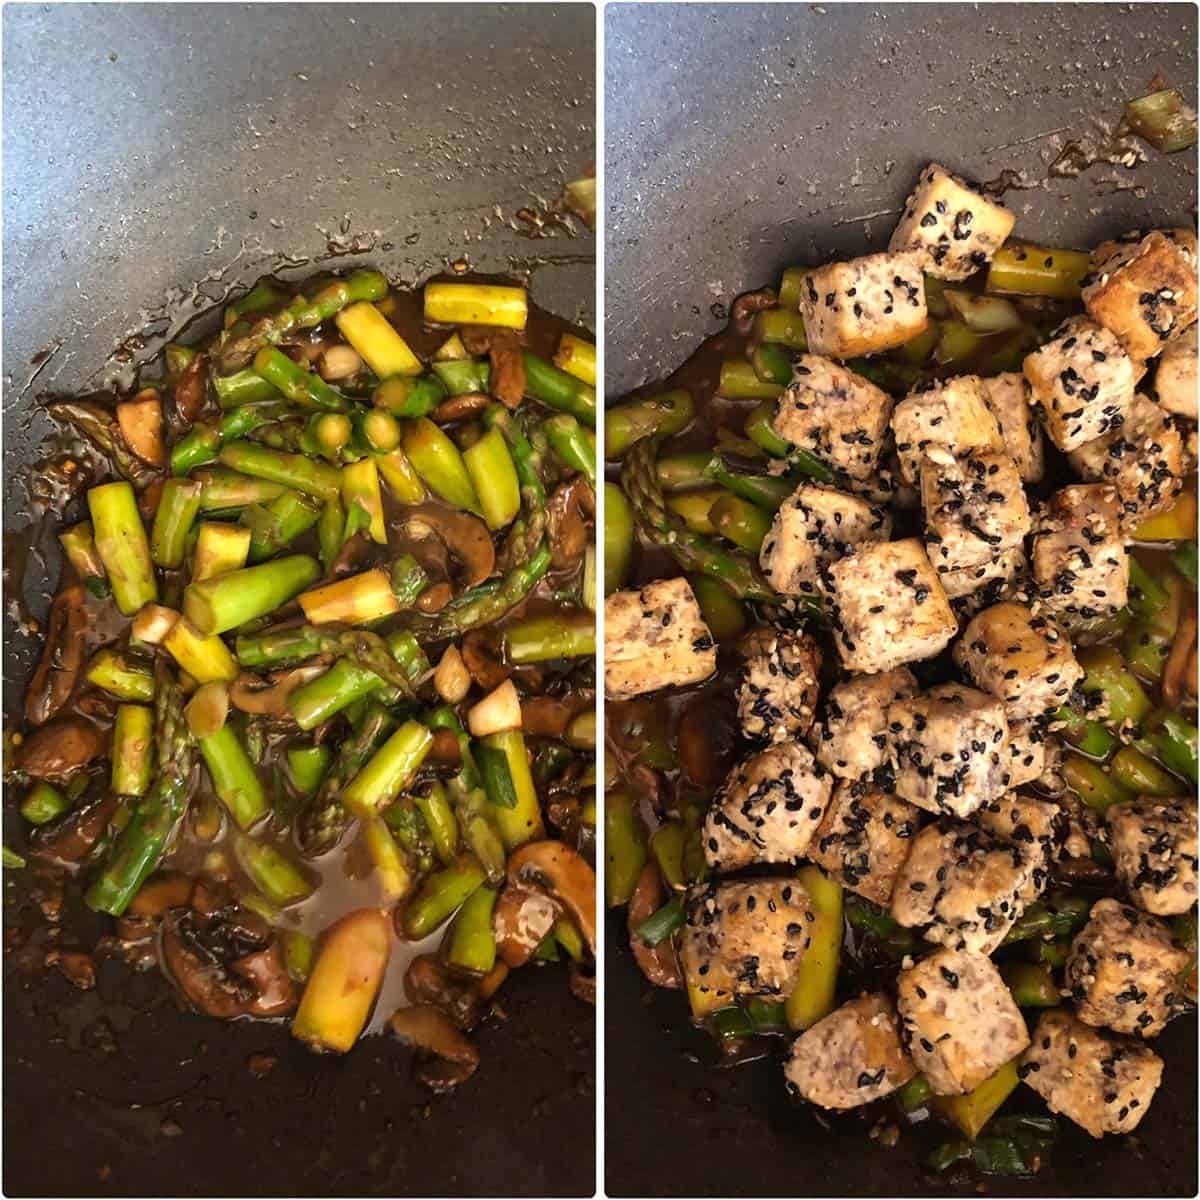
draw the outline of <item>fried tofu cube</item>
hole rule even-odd
[[[815,641],[806,635],[785,632],[762,638],[748,657],[738,693],[738,715],[744,732],[750,740],[775,742],[793,740],[807,733],[813,721],[819,688],[818,675],[821,664],[821,652]]]
[[[1197,276],[1195,251],[1162,231],[1152,231],[1133,243],[1106,243],[1095,250],[1081,295],[1090,318],[1114,333],[1131,357],[1143,360],[1158,356],[1167,340],[1197,320]]]
[[[1009,721],[1009,755],[1007,765],[1008,776],[1006,786],[1010,790],[1035,781],[1045,773],[1047,757],[1047,741],[1038,719]]]
[[[923,1073],[937,1095],[958,1095],[968,1093],[1028,1047],[1029,1037],[1023,1017],[996,967],[984,955],[943,947],[900,974],[897,980],[897,1004],[901,1019],[901,1038],[917,1069]]]
[[[920,255],[880,253],[820,267],[808,273],[801,288],[800,309],[811,352],[843,359],[880,352],[903,344],[926,329],[928,316]]]
[[[1075,317],[1061,324],[1051,340],[1025,358],[1022,369],[1031,386],[1032,400],[1040,407],[1041,420],[1048,436],[1065,453],[1120,427],[1133,403],[1136,375],[1134,363],[1111,332],[1085,317]]]
[[[1111,837],[1111,848],[1118,878],[1135,904],[1144,911],[1161,916],[1175,915],[1187,912],[1197,901],[1197,811],[1194,800],[1146,799],[1115,805],[1107,810],[1106,817]]]
[[[837,1110],[852,1109],[889,1095],[912,1078],[917,1071],[901,1046],[895,1009],[884,993],[859,995],[813,1025],[794,1041],[784,1068],[789,1090],[822,1108]]]
[[[980,452],[957,457],[940,446],[930,446],[920,468],[921,492],[926,524],[925,541],[930,560],[938,568],[953,571],[987,563],[1001,553],[1020,547],[1032,524],[1023,484],[1013,461],[1005,452]]]
[[[1011,232],[1015,218],[1007,209],[983,196],[977,188],[934,162],[922,172],[916,188],[907,199],[903,215],[888,243],[889,253],[912,251],[922,254],[924,271],[935,277],[951,280],[965,279],[987,265]]]
[[[955,611],[961,616],[965,613],[968,617],[986,607],[999,602],[1016,589],[1027,570],[1028,564],[1022,547],[1016,546],[983,563],[953,571],[939,570],[939,577]]]
[[[890,704],[887,716],[896,794],[931,813],[967,817],[983,804],[1004,794],[1008,739],[1008,725],[1003,702],[986,693],[951,682]]]
[[[1101,1033],[1061,1008],[1042,1013],[1017,1072],[1020,1078],[1044,1099],[1051,1112],[1063,1114],[1097,1139],[1108,1133],[1128,1133],[1136,1127],[1144,1116],[1161,1081],[1164,1061],[1140,1041]]]
[[[822,580],[835,638],[844,668],[849,672],[880,673],[904,664],[934,657],[946,647],[957,631],[957,623],[937,575],[920,541],[914,538],[897,541],[860,544],[853,552],[822,569]]]
[[[1105,435],[1078,447],[1068,457],[1075,470],[1085,480],[1112,483],[1121,505],[1121,527],[1128,533],[1148,517],[1171,506],[1182,489],[1188,471],[1184,443],[1175,418],[1140,393],[1135,398],[1123,424]]]
[[[717,649],[689,583],[683,577],[653,582],[639,591],[616,592],[605,601],[605,686],[608,699],[619,700],[671,686],[682,687],[709,679],[716,669]]]
[[[917,808],[864,780],[842,779],[835,787],[826,812],[808,848],[807,856],[852,891],[885,908],[889,906],[896,877],[908,855],[911,839],[917,834],[921,815]]]
[[[954,649],[954,659],[976,686],[1003,701],[1009,721],[1038,716],[1067,702],[1074,686],[1084,674],[1074,655],[1070,639],[1053,621],[1014,601],[1006,601],[984,610],[971,619]]]
[[[1045,449],[1043,433],[1030,397],[1029,383],[1021,372],[1008,372],[981,380],[986,403],[997,420],[1006,451],[1015,464],[1024,483],[1039,483],[1045,472]]]
[[[1029,881],[1020,896],[1026,904],[1035,900],[1047,886],[1053,865],[1061,858],[1068,834],[1068,821],[1066,812],[1053,802],[1010,792],[998,799],[981,806],[973,819],[986,830],[1017,849],[1029,873]]]
[[[1198,327],[1194,325],[1168,343],[1159,358],[1154,378],[1154,389],[1158,404],[1167,412],[1195,422],[1200,414],[1197,377],[1198,361]]]
[[[727,872],[757,863],[788,863],[798,861],[805,853],[825,813],[832,792],[833,778],[802,744],[787,741],[761,751],[733,769],[706,815],[702,834],[706,861],[714,870]]]
[[[850,480],[868,481],[876,474],[894,404],[892,398],[873,383],[829,358],[813,353],[801,355],[793,365],[793,379],[779,399],[771,425],[780,438],[810,453]]]
[[[1105,897],[1092,906],[1088,922],[1073,941],[1065,972],[1065,982],[1076,1004],[1076,1014],[1084,1023],[1146,1038],[1157,1036],[1173,1016],[1187,1007],[1181,976],[1191,962],[1189,953],[1175,943],[1166,924],[1112,898]]]
[[[892,526],[891,515],[885,507],[848,493],[817,484],[803,484],[779,508],[760,550],[760,565],[774,588],[784,596],[815,595],[819,593],[819,574],[821,566],[839,559],[861,542],[888,540]]]
[[[1034,581],[1045,610],[1071,632],[1124,607],[1128,597],[1129,560],[1120,524],[1120,509],[1114,487],[1101,484],[1071,485],[1053,494],[1043,508],[1033,531],[1031,562]]]
[[[877,674],[855,676],[836,684],[827,694],[820,721],[814,726],[812,740],[818,761],[837,776],[848,779],[856,779],[875,770],[888,760],[887,709],[893,701],[916,696],[918,689],[916,679],[905,666]]]
[[[982,380],[975,376],[958,376],[925,387],[908,395],[897,405],[892,415],[892,425],[902,477],[907,483],[916,484],[919,480],[921,463],[930,447],[939,446],[956,455],[987,451],[1003,452],[1005,447],[999,424],[986,400]]]
[[[924,827],[912,841],[910,854],[897,876],[891,902],[892,917],[907,928],[923,928],[925,939],[954,949],[989,955],[999,946],[1025,907],[1022,897],[1031,875],[1018,849],[973,825],[942,819]]]
[[[690,889],[685,906],[685,922],[680,939],[680,961],[689,987],[701,1000],[715,992],[737,995],[788,996],[796,985],[803,955],[809,944],[810,906],[807,893],[797,881],[781,877],[728,883],[711,883]]]

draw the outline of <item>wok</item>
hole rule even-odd
[[[777,283],[781,267],[882,250],[919,168],[932,159],[986,181],[1011,168],[1029,187],[1007,192],[1019,235],[1053,244],[1087,246],[1130,227],[1194,222],[1196,194],[1195,154],[1156,156],[1131,170],[1102,163],[1073,178],[1048,177],[1047,165],[1071,139],[1102,143],[1095,121],[1116,122],[1126,99],[1143,94],[1156,71],[1196,101],[1196,10],[1191,5],[806,5],[614,5],[606,10],[606,393],[612,398],[672,372],[723,320],[738,293]],[[683,997],[650,989],[631,959],[621,922],[610,924],[606,965],[606,1184],[611,1195],[906,1195],[953,1192],[952,1185],[922,1175],[912,1154],[867,1141],[865,1129],[824,1129],[813,1113],[789,1106],[776,1060],[719,1071],[696,1062]],[[1157,1044],[1168,1063],[1163,1086],[1135,1138],[1093,1141],[1067,1121],[1050,1167],[1031,1180],[990,1179],[989,1193],[1017,1195],[1193,1195],[1196,1190],[1196,1024],[1191,1015],[1173,1024]]]
[[[200,310],[270,270],[295,278],[324,268],[370,264],[411,283],[463,257],[474,270],[527,276],[535,302],[570,320],[593,324],[593,240],[582,233],[529,238],[517,209],[543,210],[594,161],[594,19],[592,6],[163,5],[9,6],[4,11],[4,488],[7,579],[4,688],[6,714],[14,713],[39,645],[11,620],[23,549],[33,538],[22,516],[26,480],[18,474],[50,427],[35,409],[38,393],[94,389],[159,348]],[[501,994],[510,1020],[481,1032],[482,1068],[460,1093],[434,1100],[410,1078],[410,1053],[385,1038],[370,1039],[341,1061],[316,1059],[292,1042],[285,1027],[237,1022],[229,1026],[180,1012],[158,974],[137,977],[113,964],[101,970],[96,991],[78,992],[57,974],[25,969],[47,949],[36,941],[32,951],[5,954],[3,1185],[7,1195],[591,1195],[594,1187],[594,1019],[569,993],[563,973],[526,972]],[[30,611],[42,618],[59,564],[52,544],[30,559],[25,591]],[[7,932],[31,916],[27,872],[4,872]],[[97,933],[72,904],[64,922],[91,946]],[[261,1079],[247,1065],[255,1053],[278,1058]]]

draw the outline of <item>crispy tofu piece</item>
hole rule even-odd
[[[1115,488],[1104,484],[1071,485],[1053,494],[1042,509],[1033,532],[1031,559],[1033,576],[1043,608],[1070,632],[1121,609],[1127,603],[1129,565]]]
[[[737,995],[789,996],[796,983],[803,955],[809,944],[810,905],[806,891],[797,881],[781,877],[728,883],[715,882],[692,888],[687,895],[685,924],[680,937],[680,961],[690,990],[703,999],[715,991]]]
[[[938,1095],[958,1095],[968,1093],[1028,1047],[1030,1041],[1023,1017],[996,967],[982,954],[942,948],[900,974],[897,980],[897,1005],[901,1015],[901,1040],[916,1065]]]
[[[794,1041],[784,1068],[789,1090],[826,1109],[841,1110],[855,1108],[890,1094],[913,1078],[916,1069],[900,1045],[895,1009],[884,993],[864,994],[848,1002],[813,1025]]]
[[[1166,924],[1112,898],[1102,898],[1092,907],[1088,922],[1073,941],[1064,979],[1076,1004],[1076,1014],[1084,1023],[1146,1038],[1158,1035],[1172,1017],[1188,1006],[1181,976],[1191,962],[1189,953],[1175,943]]]
[[[842,779],[837,783],[824,816],[808,847],[807,856],[849,889],[884,908],[889,906],[896,877],[908,855],[911,840],[919,829],[920,813],[916,807],[866,781]]]
[[[801,743],[785,742],[761,751],[733,769],[706,815],[702,834],[706,861],[715,871],[727,872],[757,863],[788,863],[798,861],[805,853],[825,813],[832,792],[833,778]]]
[[[1028,564],[1022,547],[1018,546],[1005,551],[987,562],[954,571],[939,571],[939,577],[955,612],[961,617],[965,615],[969,617],[986,607],[999,602],[1017,589],[1027,572]]]
[[[827,694],[820,721],[814,726],[812,739],[818,761],[840,778],[856,779],[880,767],[888,758],[887,709],[893,701],[916,695],[918,688],[915,678],[905,666],[878,674],[855,676],[836,684]]]
[[[897,405],[892,415],[892,424],[902,478],[911,485],[919,482],[921,463],[930,447],[941,447],[956,455],[987,451],[1003,452],[1005,447],[999,424],[986,399],[982,380],[976,376],[957,376],[911,393]]]
[[[1045,449],[1043,433],[1030,397],[1029,383],[1020,372],[1008,372],[981,380],[986,403],[997,420],[1006,451],[1015,464],[1024,483],[1039,483],[1045,474]]]
[[[1068,819],[1063,809],[1053,802],[1010,792],[998,799],[981,806],[973,819],[986,830],[1017,849],[1029,873],[1028,883],[1020,896],[1028,904],[1036,899],[1047,886],[1053,866],[1061,856],[1068,836]]]
[[[886,508],[854,495],[818,484],[803,484],[780,506],[760,550],[760,564],[773,587],[784,596],[818,595],[820,567],[840,558],[861,542],[888,540],[892,527],[891,515]]]
[[[801,355],[793,365],[793,380],[780,397],[771,425],[778,436],[800,449],[806,450],[852,481],[868,481],[875,475],[884,446],[894,400],[870,381],[829,358],[814,353]]]
[[[681,687],[704,681],[716,671],[717,648],[689,584],[683,577],[653,582],[639,591],[622,591],[609,596],[605,603],[605,686],[608,699],[619,700],[668,687]]]
[[[1143,360],[1158,356],[1167,340],[1197,320],[1197,276],[1195,251],[1162,231],[1152,231],[1133,243],[1105,243],[1094,252],[1081,297],[1091,318],[1114,334],[1131,357]]]
[[[1029,870],[1017,848],[972,825],[942,819],[924,827],[912,841],[910,853],[895,882],[890,910],[895,920],[907,928],[924,928],[925,939],[951,948],[989,955],[999,946],[1024,908],[1022,897],[1029,880]]]
[[[1012,459],[1004,452],[982,452],[956,457],[941,446],[930,446],[920,468],[921,495],[925,516],[925,543],[931,561],[940,571],[955,571],[988,563],[1003,552],[1020,548],[1032,524],[1023,483]]]
[[[1051,1112],[1062,1113],[1097,1139],[1108,1133],[1126,1133],[1134,1130],[1146,1113],[1162,1078],[1163,1060],[1142,1043],[1134,1039],[1103,1034],[1062,1009],[1051,1009],[1041,1015],[1018,1070],[1018,1076],[1044,1099]]]
[[[943,650],[957,631],[957,622],[937,576],[920,541],[915,538],[892,542],[864,543],[842,559],[822,568],[822,580],[835,639],[846,671],[876,674],[909,663],[933,657]]]
[[[816,642],[807,635],[783,632],[762,638],[748,657],[738,693],[738,715],[744,732],[750,740],[775,742],[796,740],[807,733],[812,724],[819,690],[818,676],[821,664],[821,652]]]
[[[1051,340],[1025,358],[1022,369],[1031,386],[1032,400],[1041,408],[1040,416],[1048,437],[1065,453],[1120,427],[1133,403],[1136,375],[1134,363],[1111,332],[1085,317],[1074,317],[1063,323]]]
[[[891,757],[895,775],[895,791],[899,796],[934,814],[967,817],[983,804],[1000,797],[1004,792],[1007,769],[1008,725],[1003,702],[984,692],[949,682],[889,705],[887,716]]]
[[[809,272],[801,289],[800,308],[811,352],[840,359],[872,354],[901,345],[925,329],[929,321],[920,255],[880,253],[824,266]]]
[[[1006,601],[984,610],[971,619],[954,649],[954,659],[976,686],[1003,701],[1009,721],[1036,717],[1067,702],[1074,686],[1084,674],[1074,655],[1070,639],[1053,621],[1014,601]]]
[[[1011,790],[1035,781],[1045,773],[1047,758],[1047,739],[1038,720],[1009,720],[1009,755],[1007,765],[1008,774],[1006,787]]]
[[[1103,436],[1080,446],[1068,456],[1072,466],[1084,480],[1112,483],[1120,501],[1122,529],[1129,532],[1148,517],[1171,506],[1183,488],[1185,475],[1189,472],[1183,440],[1176,419],[1140,393],[1135,398],[1123,425]]]
[[[917,185],[906,201],[904,212],[889,242],[889,253],[920,252],[925,272],[935,277],[951,280],[965,279],[987,265],[1011,232],[1015,218],[1007,209],[983,196],[976,187],[933,162],[922,172]]]
[[[1167,412],[1196,422],[1199,415],[1197,371],[1198,367],[1198,327],[1194,325],[1167,343],[1159,359],[1154,378],[1155,395],[1160,406]]]
[[[1197,902],[1197,809],[1193,798],[1178,800],[1145,798],[1135,802],[1113,805],[1106,814],[1117,875],[1133,902],[1144,911],[1161,916],[1185,913]]]

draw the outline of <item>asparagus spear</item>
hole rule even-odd
[[[570,414],[593,428],[596,423],[596,389],[524,349],[522,354],[526,375],[526,393],[548,407]]]
[[[251,536],[248,551],[248,559],[251,564],[256,564],[280,552],[318,521],[322,510],[318,502],[297,492],[288,490],[267,505],[251,505],[244,510],[240,519],[242,524],[248,528]]]
[[[427,727],[411,719],[401,726],[362,768],[342,793],[342,803],[353,813],[363,815],[377,813],[395,798],[420,767],[432,743],[432,735]]]
[[[116,482],[89,489],[88,502],[98,552],[107,572],[117,606],[124,615],[131,616],[145,604],[158,601],[158,590],[150,548],[133,489],[129,482]]]
[[[574,417],[564,413],[559,413],[543,422],[543,427],[552,450],[569,468],[584,475],[590,486],[595,487],[597,478],[596,449],[592,436]]]
[[[295,596],[320,575],[320,568],[315,560],[305,555],[293,555],[190,584],[184,595],[185,614],[202,634],[220,633],[270,613]]]
[[[223,446],[219,457],[222,464],[247,475],[277,483],[325,500],[339,498],[341,490],[340,471],[327,464],[313,461],[302,454],[291,454],[278,451],[250,442],[240,441]]]
[[[182,565],[187,547],[188,537],[200,510],[202,485],[192,480],[174,477],[167,480],[162,490],[151,534],[150,549],[153,562],[166,569],[177,569]]]
[[[154,715],[151,709],[137,704],[123,704],[118,707],[113,730],[111,779],[112,790],[118,795],[143,796],[150,785],[153,768],[152,757],[154,738]]]

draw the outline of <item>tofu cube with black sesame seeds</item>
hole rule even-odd
[[[1074,317],[1063,323],[1051,339],[1024,359],[1023,372],[1030,384],[1032,401],[1040,408],[1040,418],[1050,440],[1065,453],[1120,427],[1133,402],[1136,376],[1134,363],[1111,332],[1086,317]]]
[[[681,687],[707,680],[716,670],[717,651],[715,642],[702,616],[696,598],[687,580],[681,577],[649,583],[639,591],[620,591],[608,597],[605,603],[605,688],[608,699],[619,700],[671,686]]]
[[[1167,412],[1195,422],[1200,414],[1200,402],[1198,398],[1198,327],[1194,325],[1168,343],[1159,358],[1154,378],[1154,391],[1159,406]]]
[[[1005,601],[979,612],[968,623],[952,654],[968,678],[978,687],[1003,701],[1009,721],[1036,717],[1067,702],[1074,686],[1085,674],[1074,655],[1070,638],[1050,619],[1015,601]]]
[[[893,407],[893,399],[873,383],[833,360],[814,353],[801,355],[793,364],[793,380],[779,398],[771,425],[778,436],[799,449],[807,451],[850,480],[866,482],[874,477],[884,445]]]
[[[784,596],[815,595],[819,593],[819,572],[822,565],[835,561],[861,542],[888,540],[892,527],[891,515],[885,507],[836,489],[816,484],[803,484],[778,509],[760,552],[760,565],[774,588]]]
[[[1006,208],[982,195],[976,187],[932,162],[922,171],[917,186],[907,199],[902,217],[889,241],[888,250],[892,253],[911,251],[921,254],[924,271],[938,278],[950,280],[965,279],[987,265],[1011,232],[1015,218]]]
[[[908,854],[911,841],[919,829],[921,814],[916,807],[875,786],[868,780],[843,780],[835,786],[826,812],[807,850],[807,857],[856,893],[885,908],[889,905],[896,877]]]
[[[1008,726],[1004,703],[990,694],[955,683],[946,683],[909,698],[894,701],[887,712],[890,751],[897,795],[932,813],[966,818],[981,805],[1004,794],[1008,752]]]
[[[1158,1035],[1173,1016],[1188,1006],[1180,980],[1190,961],[1189,953],[1175,943],[1167,926],[1161,921],[1107,896],[1092,906],[1087,925],[1074,937],[1063,979],[1074,1001],[1078,1018],[1087,1024],[1146,1038]]]
[[[886,994],[864,994],[846,1003],[811,1026],[793,1042],[784,1070],[790,1091],[825,1109],[844,1110],[855,1108],[891,1094],[913,1077],[917,1071],[901,1046],[896,1011]]]
[[[970,615],[996,602],[1019,587],[1027,571],[1028,564],[1022,546],[1016,546],[985,562],[957,570],[939,570],[938,574],[944,589],[956,612],[966,612]]]
[[[1158,356],[1167,340],[1197,320],[1197,286],[1195,249],[1161,231],[1152,231],[1133,243],[1104,243],[1093,253],[1088,274],[1081,295],[1089,316],[1114,334],[1132,358],[1144,360]]]
[[[902,478],[911,485],[919,483],[921,463],[930,447],[941,447],[956,455],[987,451],[1003,452],[1005,447],[999,424],[986,400],[980,377],[963,375],[930,385],[909,394],[897,404],[892,415],[892,426]]]
[[[1051,495],[1036,519],[1032,537],[1031,562],[1033,579],[1044,610],[1071,632],[1098,618],[1106,617],[1124,607],[1128,598],[1128,556],[1120,522],[1120,509],[1115,489],[1105,484],[1070,485]]]
[[[953,571],[987,563],[1004,551],[1020,547],[1032,524],[1024,488],[1014,462],[1005,452],[978,452],[957,457],[941,446],[930,446],[919,470],[927,552],[935,567]]]
[[[804,855],[829,803],[834,779],[801,743],[782,742],[754,755],[733,769],[706,814],[702,834],[706,862],[716,871],[728,872],[757,863],[788,863],[798,861]]]
[[[916,696],[918,689],[917,680],[905,666],[877,674],[854,676],[835,685],[827,694],[818,721],[813,727],[811,739],[818,761],[834,774],[844,779],[857,779],[883,765],[888,759],[887,709],[894,700]]]
[[[986,402],[998,423],[1006,451],[1015,464],[1021,478],[1026,484],[1040,482],[1045,473],[1045,449],[1043,432],[1030,398],[1029,383],[1021,372],[1008,372],[981,380]]]
[[[1010,721],[1006,788],[1014,789],[1040,779],[1046,770],[1047,754],[1047,739],[1039,720],[1033,719]]]
[[[923,1073],[937,1095],[960,1095],[969,1092],[1026,1049],[1030,1041],[1024,1020],[998,970],[985,955],[943,947],[899,974],[897,981],[897,1005],[901,1020],[901,1039],[918,1070]]]
[[[806,890],[794,879],[776,877],[735,882],[714,882],[690,889],[685,906],[685,921],[680,938],[680,961],[690,990],[702,999],[715,991],[733,995],[788,996],[795,986],[810,938],[809,927],[814,919]]]
[[[1080,446],[1068,455],[1072,467],[1085,480],[1110,483],[1116,490],[1121,510],[1121,526],[1128,533],[1148,517],[1171,506],[1182,489],[1188,471],[1184,443],[1177,420],[1148,398],[1139,394],[1135,398],[1123,425],[1103,436]]]
[[[1062,855],[1068,832],[1068,820],[1065,812],[1054,802],[1009,792],[999,799],[981,806],[972,818],[983,828],[1018,850],[1029,873],[1029,879],[1020,897],[1028,904],[1036,899],[1046,887],[1053,867]]]
[[[923,828],[912,841],[910,852],[895,881],[891,904],[892,917],[906,928],[921,928],[926,940],[955,949],[990,955],[1001,943],[1025,907],[1022,898],[1031,874],[1015,847],[973,825],[942,819]]]
[[[927,327],[928,317],[921,257],[916,254],[879,253],[843,262],[835,262],[809,271],[801,287],[800,310],[811,352],[840,359],[873,354],[902,345]]]
[[[1133,903],[1143,911],[1161,916],[1177,915],[1188,911],[1197,902],[1197,810],[1194,798],[1183,800],[1145,798],[1137,801],[1115,805],[1107,810],[1106,817],[1117,876]]]
[[[1018,1068],[1018,1077],[1041,1097],[1052,1112],[1062,1114],[1098,1139],[1109,1133],[1127,1133],[1135,1129],[1148,1110],[1163,1074],[1163,1060],[1139,1040],[1104,1033],[1087,1025],[1061,1007],[1041,1014]]]
[[[940,582],[920,540],[914,538],[891,542],[862,543],[840,560],[822,568],[822,584],[830,621],[843,666],[848,672],[878,673],[938,655],[949,643],[959,627]]]
[[[819,690],[818,677],[821,665],[821,652],[815,640],[804,634],[784,632],[762,638],[747,658],[738,693],[738,715],[744,732],[750,740],[774,742],[795,740],[807,733],[812,724]]]

